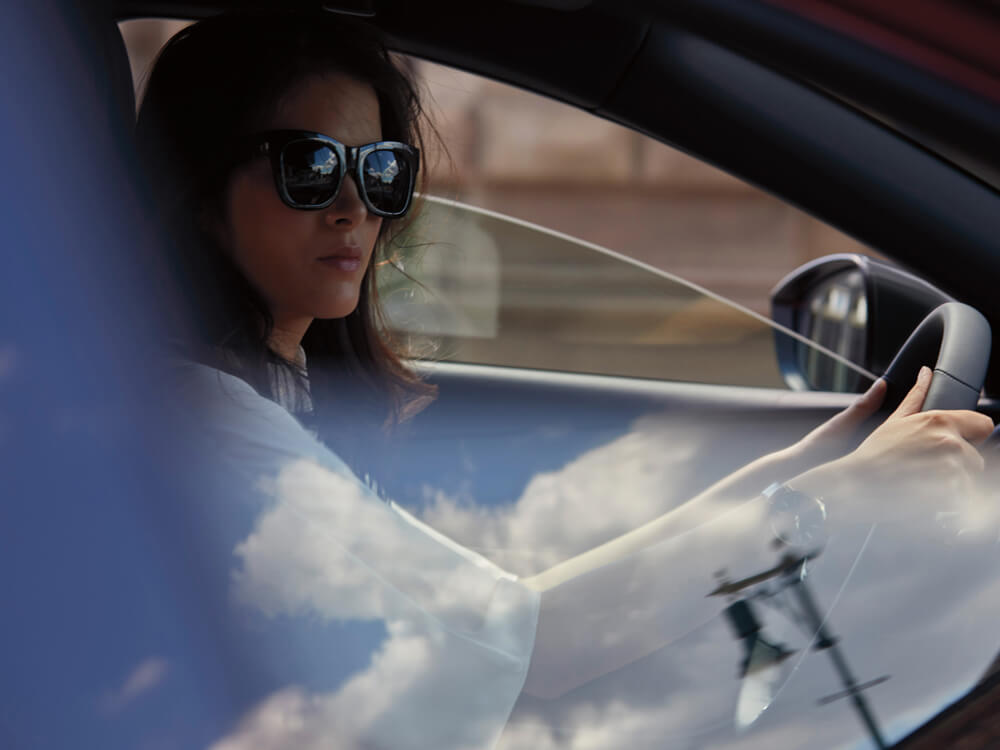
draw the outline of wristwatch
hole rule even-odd
[[[775,538],[787,546],[805,551],[824,548],[827,538],[826,521],[827,517],[826,508],[822,500],[797,490],[784,483],[774,482],[763,491],[762,495],[768,502],[768,521]]]

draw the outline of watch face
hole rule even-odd
[[[771,491],[768,495],[770,501],[769,514],[770,525],[775,537],[788,546],[799,549],[810,549],[824,546],[826,541],[826,515],[824,505],[815,498],[782,485]]]

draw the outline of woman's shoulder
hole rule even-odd
[[[334,463],[342,470],[342,461],[329,452],[301,422],[276,402],[259,394],[246,380],[216,367],[189,359],[173,358],[168,367],[168,406],[178,411],[177,418],[186,420],[193,428],[225,440],[227,444],[243,449],[252,445],[277,455],[295,456],[305,458],[323,458],[325,463]]]
[[[257,414],[281,421],[292,416],[281,406],[260,394],[247,380],[217,367],[193,360],[173,358],[167,368],[166,387],[172,402],[180,406],[184,405],[197,408],[207,415],[246,412]]]
[[[173,356],[168,359],[167,374],[169,386],[179,393],[194,396],[219,396],[226,395],[237,398],[249,405],[254,405],[258,401],[267,401],[244,379],[217,367],[187,358]]]

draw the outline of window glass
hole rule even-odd
[[[429,111],[437,135],[426,150],[428,201],[393,253],[405,274],[387,264],[381,272],[392,326],[420,351],[442,360],[709,383],[784,387],[768,322],[770,291],[785,274],[811,259],[836,252],[865,252],[858,243],[775,198],[659,142],[575,108],[480,77],[419,61],[413,67],[428,91]],[[836,366],[822,350],[809,350],[828,367]],[[844,377],[845,389],[857,387],[855,377]],[[850,351],[829,347],[850,359]]]
[[[768,295],[775,282],[803,263],[834,252],[873,254],[867,247],[788,204],[670,146],[566,104],[487,79],[422,61],[413,64],[428,94],[428,112],[447,152],[443,153],[432,138],[427,159],[430,192],[550,228],[661,268],[763,314],[769,313]]]
[[[775,353],[775,334],[768,325],[770,290],[789,271],[816,257],[841,252],[868,253],[855,241],[789,205],[669,146],[570,106],[478,76],[404,57],[422,88],[432,131],[423,154],[426,194],[420,213],[393,248],[379,275],[391,326],[416,354],[438,360],[707,383],[785,387]],[[122,24],[138,90],[162,42],[186,24],[182,21],[138,20]],[[825,344],[822,349],[798,346],[800,365],[814,371],[843,370],[844,391],[856,389],[865,378],[843,364],[856,348]]]
[[[846,523],[837,497],[825,498],[840,526],[825,547],[794,557],[794,535],[776,544],[773,518],[738,540],[707,521],[740,509],[771,480],[760,475],[718,506],[697,509],[688,531],[581,576],[562,600],[580,604],[539,630],[510,578],[540,573],[652,521],[759,455],[790,445],[847,398],[506,371],[482,367],[438,368],[439,399],[378,446],[377,471],[362,482],[283,410],[235,379],[202,370],[205,399],[171,407],[194,417],[179,475],[191,483],[182,554],[211,594],[209,616],[228,627],[223,653],[240,719],[202,723],[213,748],[322,746],[556,748],[579,747],[861,747],[868,729],[852,712],[864,688],[872,714],[894,741],[973,685],[996,650],[995,537],[973,545],[946,500],[920,523]],[[698,382],[781,387],[773,330],[765,319],[770,288],[787,272],[815,256],[861,248],[809,217],[677,152],[584,113],[479,79],[414,62],[436,99],[436,120],[451,157],[426,150],[431,180],[420,211],[380,269],[380,290],[394,330],[431,359]],[[810,336],[846,356],[862,348],[866,312],[856,279],[846,274],[821,289],[810,312]],[[174,667],[153,642],[127,674],[175,685]],[[853,374],[804,349],[797,364],[803,372],[852,387]],[[614,602],[620,590],[634,594],[627,609]],[[161,26],[148,34],[158,44],[173,28]],[[236,453],[216,455],[231,440]]]
[[[382,267],[382,299],[393,328],[405,337],[410,349],[435,359],[564,371],[687,381],[783,387],[777,364],[773,329],[765,319],[666,273],[561,234],[464,205],[427,198],[420,219],[401,244],[396,262]],[[731,372],[735,359],[742,363],[738,377]]]

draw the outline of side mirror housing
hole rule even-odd
[[[916,326],[935,308],[954,299],[929,283],[891,264],[862,255],[839,254],[824,257],[803,265],[781,280],[771,294],[772,316],[776,323],[818,346],[814,347],[778,329],[775,333],[778,364],[786,382],[793,390],[819,390],[860,393],[868,387],[868,378],[842,361],[847,361],[866,371],[880,375],[885,372],[896,353]],[[830,350],[837,358],[824,353],[822,349]]]

